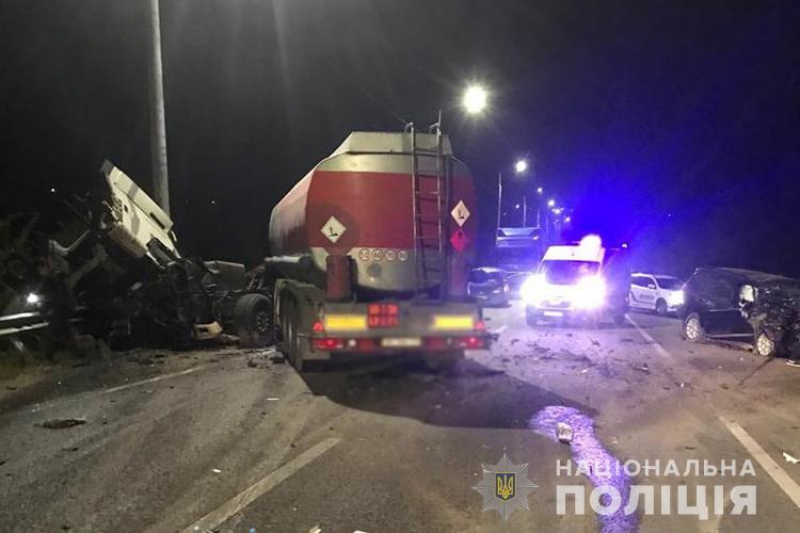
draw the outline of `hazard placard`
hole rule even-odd
[[[346,227],[333,216],[331,216],[321,229],[321,233],[333,243],[336,243],[347,229]]]
[[[462,199],[458,203],[451,212],[453,218],[460,227],[464,226],[463,225],[470,216],[470,212],[467,208]]]
[[[450,241],[455,250],[461,252],[467,245],[470,241],[462,229],[458,229],[452,234]]]

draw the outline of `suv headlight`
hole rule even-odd
[[[684,292],[681,290],[674,292],[670,294],[668,298],[668,302],[669,306],[674,307],[679,306],[684,304]]]

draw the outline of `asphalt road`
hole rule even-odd
[[[0,398],[0,531],[46,531],[171,532],[176,531],[281,532],[366,533],[531,531],[536,532],[783,532],[800,530],[800,465],[786,462],[783,452],[800,458],[800,372],[777,361],[767,363],[745,350],[717,345],[692,345],[680,339],[678,320],[633,312],[631,324],[590,329],[575,327],[527,327],[519,303],[505,309],[487,310],[490,326],[501,338],[490,351],[473,352],[451,373],[432,373],[412,362],[399,360],[341,361],[328,372],[300,376],[271,351],[205,350],[162,357],[144,352],[75,369],[58,378],[59,386],[21,387]],[[566,475],[556,465],[589,457],[613,458],[662,466],[619,480],[623,486],[667,486],[674,501],[679,487],[686,487],[694,505],[696,487],[708,487],[709,519],[677,515],[675,501],[669,514],[647,514],[643,504],[631,515],[597,516],[588,505],[588,495],[597,483],[594,475]],[[527,478],[538,486],[527,498],[529,509],[516,509],[506,523],[496,511],[482,511],[482,496],[472,488],[482,479],[481,464],[497,464],[505,452],[513,465],[528,463]],[[753,461],[755,476],[663,475],[670,460],[683,467],[693,460],[714,464]],[[723,485],[726,496],[735,485],[754,485],[757,496],[756,515],[734,515],[731,498],[720,500],[722,515],[714,514],[713,485]],[[564,515],[556,513],[558,485],[582,486],[587,494],[587,513],[578,515],[570,498]],[[40,427],[47,419],[81,417],[87,422],[64,430]],[[556,441],[554,423],[567,421],[575,435],[571,445]]]

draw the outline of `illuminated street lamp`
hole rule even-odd
[[[479,114],[486,108],[488,95],[486,90],[482,87],[477,85],[471,85],[466,90],[463,97],[462,103],[468,114]]]
[[[536,191],[540,196],[543,192],[543,188],[542,187],[538,187]]]
[[[550,208],[554,208],[556,204],[556,203],[554,199],[550,199],[549,201],[548,199],[547,206]]]
[[[519,159],[515,164],[515,171],[517,174],[521,174],[525,173],[528,169],[528,162],[523,159]]]

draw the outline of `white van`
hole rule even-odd
[[[567,321],[574,318],[587,320],[594,325],[606,317],[611,317],[616,324],[623,324],[628,307],[627,301],[630,288],[630,270],[628,266],[626,250],[607,249],[603,247],[599,237],[591,235],[581,240],[580,244],[551,246],[546,251],[536,273],[529,277],[520,291],[526,307],[526,320],[529,325],[534,325],[539,321]]]

